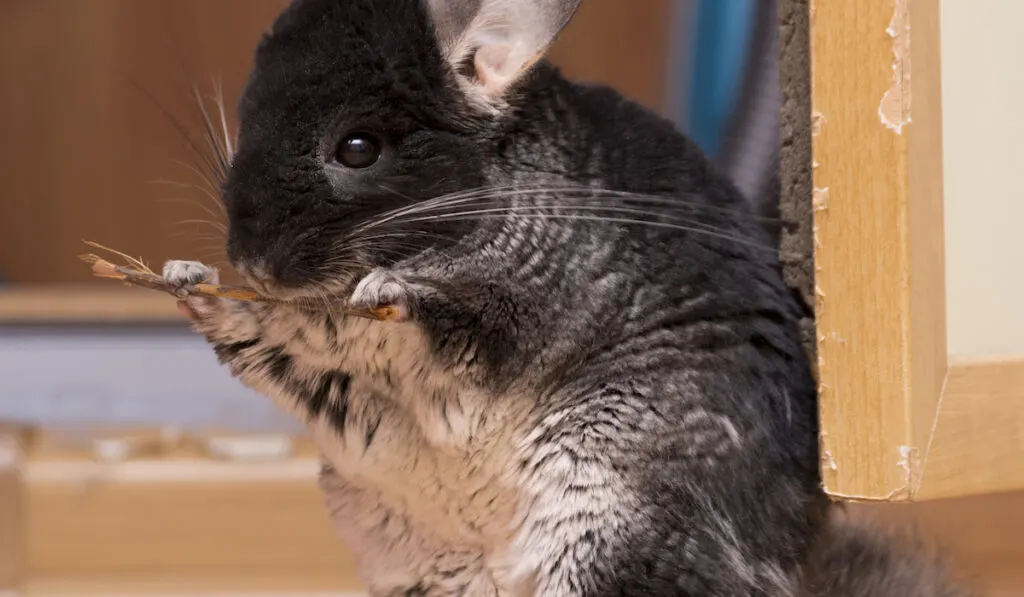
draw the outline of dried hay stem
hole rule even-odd
[[[80,259],[90,264],[93,275],[100,278],[117,280],[131,286],[135,286],[163,292],[176,296],[179,289],[167,283],[162,277],[151,270],[142,260],[91,241],[84,241],[88,246],[117,255],[125,261],[128,265],[118,265],[93,253],[80,255]],[[217,284],[199,283],[186,289],[189,295],[198,295],[240,301],[253,301],[278,302],[274,299],[262,295],[250,288]],[[384,306],[370,310],[342,306],[338,309],[347,315],[385,321],[394,319],[398,312],[394,307]]]

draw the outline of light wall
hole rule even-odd
[[[942,63],[943,93],[948,344],[950,356],[993,357],[1024,354],[1024,163],[1024,2],[1013,0],[942,0]]]

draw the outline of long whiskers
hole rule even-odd
[[[211,98],[217,109],[218,118],[216,124],[207,107],[206,101],[196,85],[192,85],[192,92],[202,125],[203,136],[210,153],[209,159],[215,166],[215,177],[219,182],[223,182],[227,175],[234,152],[234,141],[228,130],[227,118],[224,103],[222,86],[219,80],[213,79],[214,94]]]
[[[213,221],[201,219],[187,219],[179,221],[179,224],[184,225],[192,224],[193,225],[203,225],[212,227],[223,235],[227,235],[227,227],[221,223]],[[223,241],[223,238],[219,239]]]
[[[633,218],[571,214],[539,213],[516,213],[515,218],[528,219],[569,220],[612,223],[626,225],[635,225],[671,229],[709,236],[768,251],[776,251],[777,249],[756,241],[716,231],[710,228],[697,225],[689,225],[653,220],[645,220]],[[434,216],[407,220],[407,222],[436,221],[447,220],[451,221],[462,220],[466,221],[481,220],[506,219],[513,209],[502,213],[479,213],[470,211],[448,216]]]
[[[417,224],[493,220],[504,218],[570,220],[599,222],[673,229],[718,238],[769,251],[778,250],[750,236],[745,236],[727,223],[739,219],[783,223],[779,220],[758,216],[747,211],[711,205],[706,202],[682,197],[650,195],[575,186],[540,186],[532,187],[509,186],[481,188],[442,196],[396,209],[372,219],[355,228],[345,240],[349,242],[365,242],[381,230],[406,224]],[[406,229],[401,234],[414,234]]]
[[[515,185],[478,188],[441,196],[390,211],[367,223],[367,227],[373,227],[410,214],[494,199],[509,200],[515,198],[529,198],[540,199],[555,207],[567,198],[580,198],[592,203],[597,202],[634,203],[667,207],[678,209],[685,208],[742,219],[767,223],[783,223],[779,219],[760,216],[744,210],[712,205],[706,202],[679,196],[652,195],[578,186]]]

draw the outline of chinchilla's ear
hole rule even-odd
[[[472,91],[492,101],[501,98],[505,91],[542,56],[574,14],[581,0],[426,0],[439,43],[446,58],[460,75],[465,75]]]

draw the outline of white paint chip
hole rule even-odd
[[[886,32],[892,40],[894,57],[892,65],[893,75],[892,86],[884,94],[879,105],[878,112],[881,122],[888,128],[901,135],[903,127],[911,122],[911,70],[909,0],[894,0],[894,13]]]

